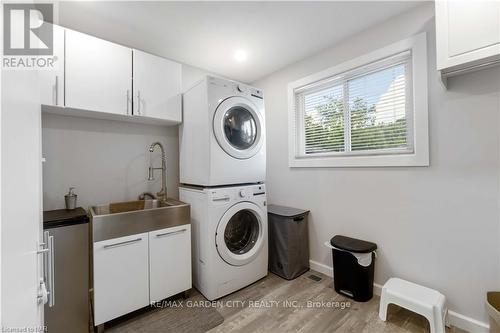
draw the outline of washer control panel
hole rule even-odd
[[[208,189],[205,191],[209,191],[210,196],[213,203],[227,204],[239,201],[254,201],[260,198],[265,201],[266,197],[265,184],[255,184],[253,185],[236,186],[228,187],[223,187],[215,189]]]

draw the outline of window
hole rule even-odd
[[[406,40],[323,72],[290,84],[289,89],[291,104],[290,117],[291,131],[290,148],[290,163],[291,167],[302,166],[363,166],[428,165],[427,130],[427,112],[425,35],[421,35],[412,40]],[[416,67],[420,68],[420,73],[415,71]]]
[[[305,155],[319,154],[350,153],[403,153],[412,152],[411,123],[411,94],[410,65],[411,55],[408,51],[397,56],[387,59],[377,66],[370,65],[345,73],[333,80],[325,79],[326,83],[320,82],[296,92],[296,104],[300,121],[303,125]]]

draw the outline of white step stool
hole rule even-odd
[[[431,333],[445,333],[445,322],[447,311],[445,303],[445,296],[435,290],[425,287],[397,278],[391,278],[383,286],[381,294],[379,312],[379,316],[381,320],[386,321],[388,305],[392,303],[424,316],[429,321]]]

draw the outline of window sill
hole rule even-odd
[[[358,167],[406,167],[429,166],[429,161],[428,154],[420,154],[415,153],[411,154],[383,155],[334,156],[330,156],[314,157],[315,156],[299,157],[291,156],[289,159],[289,167],[294,168],[313,168]]]

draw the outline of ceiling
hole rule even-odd
[[[318,52],[358,32],[418,5],[419,2],[402,1],[330,2],[145,2],[91,2],[87,1],[75,2],[59,2],[59,23],[63,26],[204,69],[223,76],[249,83],[266,76],[275,71]],[[235,55],[240,58],[240,62],[235,59]]]

